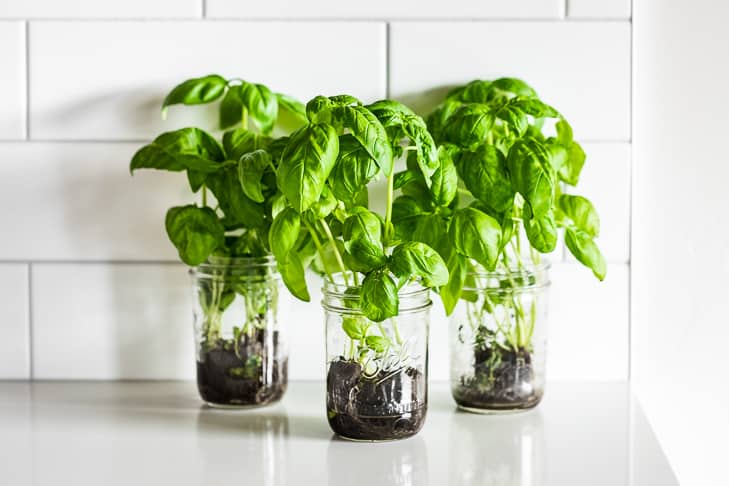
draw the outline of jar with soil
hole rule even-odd
[[[202,399],[212,407],[233,408],[261,406],[280,400],[286,390],[288,353],[282,327],[276,318],[280,281],[274,257],[249,258],[210,257],[207,262],[191,269],[194,286],[194,324],[196,351],[198,389]]]
[[[467,275],[461,298],[450,318],[450,336],[451,384],[452,394],[459,407],[468,411],[480,413],[506,412],[534,408],[543,397],[546,350],[546,334],[548,310],[549,265],[545,263],[521,265],[517,268],[505,268],[492,272],[473,271]]]
[[[423,427],[427,409],[427,375],[429,316],[431,304],[429,290],[416,284],[405,285],[398,294],[400,300],[398,315],[380,322],[374,322],[364,317],[359,306],[360,287],[345,285],[335,277],[335,282],[326,281],[323,289],[326,324],[327,385],[326,401],[328,421],[332,430],[342,438],[361,441],[381,441],[401,439],[415,435]]]

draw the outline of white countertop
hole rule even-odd
[[[104,485],[238,485],[253,486],[286,485],[377,486],[381,485],[580,486],[674,486],[676,481],[644,417],[625,384],[548,383],[544,402],[534,411],[510,415],[486,416],[457,412],[445,383],[431,384],[428,417],[422,432],[408,440],[376,444],[348,442],[335,438],[326,424],[323,383],[293,382],[282,402],[270,407],[244,411],[218,411],[202,406],[193,383],[167,382],[120,383],[93,382],[79,383],[59,382],[19,383],[0,383],[0,482],[9,486]]]

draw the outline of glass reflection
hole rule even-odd
[[[330,441],[327,456],[328,482],[329,486],[373,486],[377,484],[384,484],[396,486],[423,486],[428,484],[428,468],[427,449],[422,437],[417,436],[410,439],[394,442],[384,442],[376,444],[351,442],[335,437]]]
[[[291,484],[286,476],[287,446],[287,438],[289,434],[289,419],[284,411],[263,414],[251,413],[234,413],[202,407],[198,415],[197,424],[203,476],[206,484],[223,484],[223,482],[242,483],[259,486],[280,486]],[[239,477],[231,476],[231,464],[238,464]]]
[[[492,415],[476,415],[460,411],[453,414],[452,423],[449,431],[450,467],[451,484],[466,486],[540,486],[546,484],[545,473],[545,445],[543,421],[540,409],[523,413]]]

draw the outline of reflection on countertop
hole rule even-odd
[[[677,484],[645,419],[626,384],[553,383],[548,386],[544,401],[536,410],[508,415],[479,415],[458,411],[450,398],[447,383],[431,384],[428,417],[423,431],[411,439],[373,444],[344,441],[333,435],[326,422],[323,383],[293,382],[282,402],[265,408],[236,411],[216,410],[200,404],[193,383],[168,382],[142,383],[68,382],[0,383],[0,475],[8,484],[41,486],[54,484],[95,485],[163,484],[188,485],[246,484],[266,486],[316,484],[335,486],[386,485],[541,486],[545,485],[638,486],[659,484],[669,486]]]

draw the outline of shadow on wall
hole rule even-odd
[[[415,93],[409,93],[392,97],[405,104],[415,111],[420,116],[425,117],[430,114],[437,105],[442,102],[446,95],[458,85],[448,85],[434,88],[423,92]],[[464,83],[470,81],[466,80]]]

